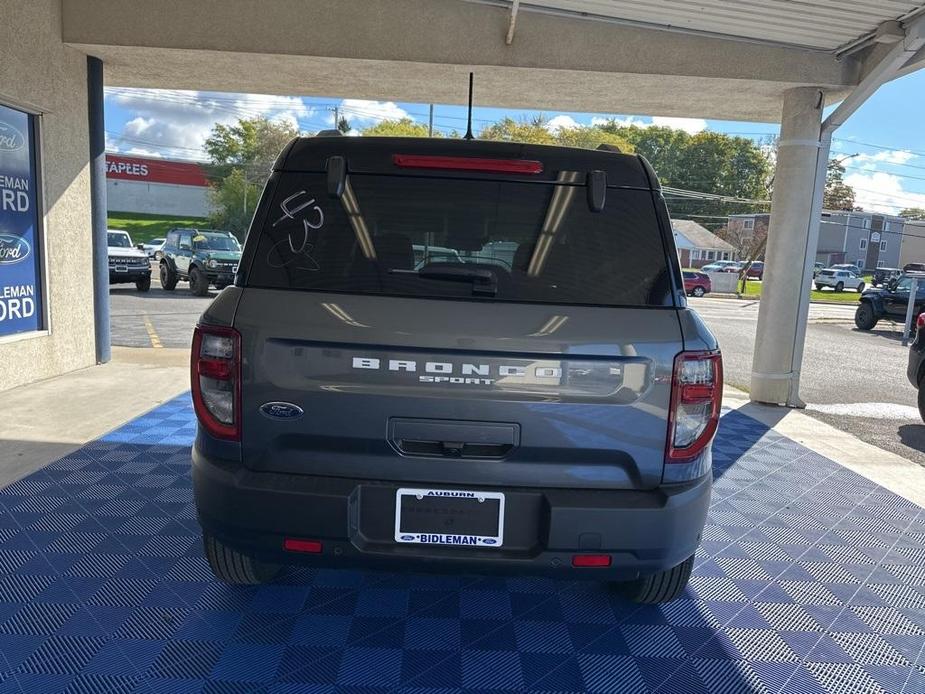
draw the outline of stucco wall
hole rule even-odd
[[[154,183],[108,179],[107,184],[107,207],[110,212],[131,212],[200,217],[207,217],[210,211],[209,189],[204,187],[161,183]]]
[[[92,365],[95,361],[92,298],[89,165],[85,55],[64,45],[61,40],[60,0],[0,0],[0,103],[40,113],[41,184],[44,197],[44,221],[47,309],[49,313],[48,333],[12,336],[0,340],[0,390]]]

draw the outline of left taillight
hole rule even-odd
[[[722,360],[719,352],[683,352],[675,358],[674,363],[664,480],[674,482],[697,478],[706,472],[702,454],[712,440],[718,426],[722,397]],[[688,464],[687,470],[676,466]]]
[[[239,441],[241,432],[241,336],[234,328],[199,325],[194,329],[191,360],[191,387],[195,412],[200,423],[208,433],[217,438]]]

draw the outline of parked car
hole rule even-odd
[[[747,279],[756,279],[760,281],[763,281],[764,265],[763,261],[753,261],[745,274]]]
[[[737,272],[737,269],[729,269],[734,268],[739,264],[735,261],[729,260],[719,260],[711,263],[700,268],[701,271],[706,272]]]
[[[873,274],[871,284],[876,287],[886,285],[892,281],[897,279],[902,275],[903,271],[898,268],[890,268],[882,267],[876,269]]]
[[[164,238],[155,238],[142,245],[142,250],[145,251],[149,258],[155,258],[159,259],[157,252],[161,250],[166,239]]]
[[[869,289],[862,294],[855,316],[855,322],[858,328],[864,330],[872,330],[880,320],[886,318],[891,320],[904,322],[910,297],[912,279],[904,274],[888,288],[880,289]],[[919,316],[925,306],[925,277],[918,282],[914,304],[914,316]]]
[[[903,272],[925,272],[925,263],[909,263],[903,266]]]
[[[814,279],[816,289],[820,291],[825,288],[832,288],[835,292],[840,292],[847,288],[856,290],[859,294],[865,290],[865,283],[862,278],[846,269],[837,269],[833,267],[819,272]]]
[[[151,282],[151,267],[147,255],[133,245],[130,235],[124,230],[109,229],[107,232],[109,277],[110,284],[134,283],[138,291],[143,292],[149,291]]]
[[[242,262],[248,270],[210,304],[193,334],[192,395],[198,422],[192,469],[195,504],[210,568],[223,581],[245,585],[271,580],[280,564],[517,573],[616,581],[630,598],[647,604],[672,600],[685,589],[708,509],[712,476],[710,450],[721,402],[722,364],[716,340],[679,295],[681,272],[664,202],[652,167],[636,154],[480,140],[340,137],[326,134],[292,141],[277,160],[247,235]],[[465,262],[435,262],[415,270],[414,245],[426,242],[470,255]],[[477,258],[498,239],[518,243],[510,269]],[[578,172],[583,194],[556,184],[560,171]]]
[[[233,283],[241,258],[241,247],[237,240],[230,232],[217,230],[175,229],[169,232],[162,250],[162,257],[159,264],[160,281],[163,288],[168,291],[173,291],[179,281],[188,281],[191,292],[198,296],[206,296],[211,285],[220,290]]]
[[[848,272],[854,275],[859,277],[861,274],[861,272],[857,265],[851,264],[836,264],[827,269],[830,269],[844,271]]]
[[[708,293],[712,290],[712,284],[709,276],[702,272],[690,271],[683,271],[683,276],[685,293],[690,296],[701,297]]]
[[[914,339],[910,346],[907,367],[907,377],[910,382],[917,390],[917,403],[920,416],[925,422],[925,328],[925,313],[919,313],[916,322],[916,331]]]

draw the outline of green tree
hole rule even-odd
[[[366,128],[361,131],[361,135],[366,136],[395,137],[429,137],[429,130],[427,125],[414,122],[412,119],[406,117],[396,120],[384,120],[372,126]],[[441,136],[435,132],[433,136],[438,137]]]
[[[826,174],[826,182],[823,201],[823,209],[838,210],[855,210],[855,196],[853,188],[844,182],[845,167],[838,161],[833,159],[828,162]]]
[[[260,192],[279,153],[289,141],[300,134],[294,124],[258,117],[249,119],[242,119],[232,125],[216,124],[206,141],[204,147],[211,160],[212,187],[210,193],[213,211],[210,215],[210,224],[218,228],[229,230],[241,239],[246,232],[257,204]]]
[[[914,207],[912,208],[906,208],[899,212],[899,216],[911,220],[921,220],[925,219],[925,209],[918,207]]]
[[[593,126],[562,127],[553,132],[547,127],[548,121],[545,116],[541,115],[530,120],[516,121],[510,118],[506,118],[483,129],[479,135],[479,139],[523,142],[533,144],[556,145],[594,149],[603,143],[618,147],[621,151],[630,153],[634,151],[633,145],[621,135]]]
[[[663,126],[643,127],[623,124],[615,119],[598,126],[604,131],[621,137],[628,141],[637,154],[644,156],[653,166],[663,186],[754,200],[770,200],[769,188],[773,167],[767,151],[750,139],[708,131],[692,134],[685,131]],[[697,221],[714,230],[722,226],[722,217],[737,213],[768,210],[766,206],[698,199],[683,198],[666,194],[672,214],[678,217],[698,215]]]

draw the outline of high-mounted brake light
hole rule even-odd
[[[208,433],[217,438],[239,441],[241,432],[241,355],[240,334],[233,328],[199,325],[194,329],[191,363],[191,385],[194,408],[199,422]]]
[[[711,442],[718,426],[722,396],[722,360],[719,352],[683,352],[676,357],[674,363],[666,456],[666,464],[697,463],[698,458]],[[695,478],[705,473],[702,466],[694,464],[686,478]],[[682,481],[675,472],[669,473],[666,465],[665,481]]]
[[[542,162],[534,160],[502,159],[422,155],[410,155],[394,154],[393,159],[393,165],[403,168],[433,169],[446,170],[474,171],[533,175],[542,173],[544,169]]]

